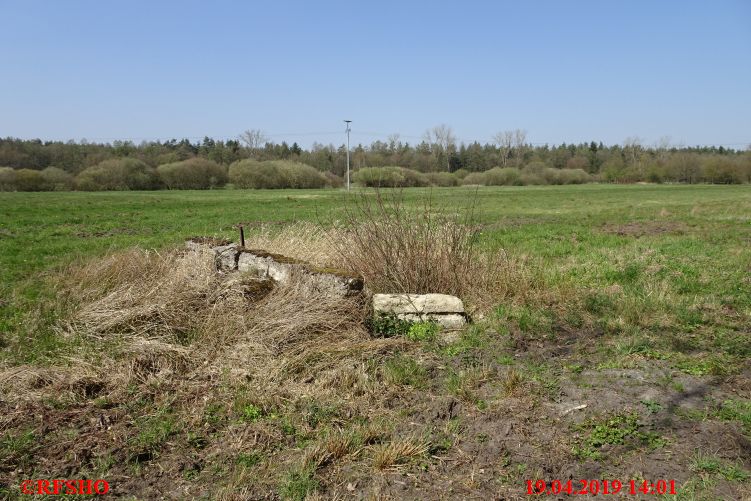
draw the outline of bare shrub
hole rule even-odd
[[[510,167],[502,168],[496,167],[484,172],[484,185],[489,186],[518,185],[522,184],[520,177],[521,175],[519,169]]]
[[[16,191],[16,173],[15,169],[8,167],[0,167],[0,191]]]
[[[449,187],[458,186],[460,181],[459,177],[452,173],[444,172],[432,172],[424,174],[429,180],[432,185],[440,187]]]
[[[468,174],[462,178],[462,185],[485,185],[485,177],[484,172],[473,172]]]
[[[76,176],[76,184],[78,189],[86,191],[113,190],[147,190],[160,188],[159,179],[155,170],[143,162],[133,158],[119,158],[107,160],[85,169]]]
[[[40,171],[31,169],[17,169],[15,172],[15,187],[17,191],[46,191],[46,183]]]
[[[472,204],[462,212],[450,213],[439,212],[433,205],[432,198],[427,198],[419,209],[411,209],[404,205],[401,193],[395,191],[389,197],[378,191],[373,195],[364,194],[352,199],[345,212],[344,220],[336,230],[329,233],[329,240],[345,267],[361,275],[371,292],[404,293],[443,293],[459,296],[476,308],[482,308],[512,294],[521,295],[530,281],[523,262],[510,259],[505,252],[480,249],[478,241],[480,227],[474,223],[474,208]]]
[[[62,169],[56,167],[50,166],[41,171],[41,175],[47,190],[56,191],[67,191],[73,189],[75,183],[73,175]]]

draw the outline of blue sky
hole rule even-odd
[[[450,125],[460,140],[487,142],[496,131],[525,128],[532,143],[554,143],[596,140],[611,144],[636,136],[649,145],[668,135],[674,144],[727,144],[741,149],[751,142],[751,1],[535,1],[497,2],[385,1],[374,2],[284,1],[70,1],[0,0],[0,137],[102,141],[235,136],[246,129],[260,128],[277,141],[342,143],[345,117],[353,120],[352,143],[366,143],[399,132],[406,141],[417,142],[427,128],[443,123]]]

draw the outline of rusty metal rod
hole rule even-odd
[[[239,225],[240,233],[240,239],[241,247],[245,247],[245,241],[244,230],[243,225]]]

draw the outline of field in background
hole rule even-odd
[[[443,426],[441,447],[433,436],[430,451],[402,492],[398,486],[402,469],[382,478],[381,492],[402,496],[439,496],[444,488],[463,495],[503,492],[512,497],[524,497],[526,478],[560,479],[562,463],[575,478],[626,478],[630,476],[677,478],[687,497],[750,495],[751,412],[751,189],[747,186],[585,185],[577,186],[422,189],[404,190],[406,203],[418,208],[429,195],[438,209],[450,212],[473,208],[482,246],[504,252],[528,266],[531,290],[499,305],[451,346],[416,345],[418,365],[396,356],[385,380],[406,391],[419,415],[401,414],[404,420]],[[346,194],[340,190],[218,191],[79,193],[0,193],[0,363],[4,369],[24,363],[53,364],[71,347],[54,337],[54,314],[29,327],[25,316],[53,294],[44,278],[72,261],[134,246],[165,249],[198,234],[237,239],[236,223],[245,223],[251,244],[255,229],[281,227],[300,220],[328,223],[341,216]],[[284,477],[279,492],[300,492],[298,483],[325,489],[352,478],[358,492],[368,476],[354,458],[355,470]],[[423,399],[434,401],[456,398],[461,410],[422,408]],[[341,408],[323,417],[342,428],[349,419]],[[302,449],[319,438],[314,427],[301,443],[290,442],[289,449]],[[10,459],[17,436],[1,442],[0,452]],[[520,457],[510,444],[516,439],[525,453]],[[546,449],[558,466],[546,464]],[[203,464],[196,478],[209,472]],[[584,402],[587,409],[569,411]]]

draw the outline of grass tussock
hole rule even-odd
[[[397,469],[426,456],[430,448],[429,443],[412,438],[399,439],[383,444],[379,444],[373,447],[373,466],[378,470],[390,470]]]
[[[236,316],[245,303],[247,289],[240,280],[216,273],[213,256],[207,253],[182,253],[177,251],[164,254],[137,249],[93,261],[71,272],[66,280],[76,285],[67,290],[68,299],[81,305],[70,319],[69,331],[92,336],[126,335],[152,339],[160,339],[178,345],[184,345],[209,332],[214,339],[221,338],[238,327],[242,320]]]

